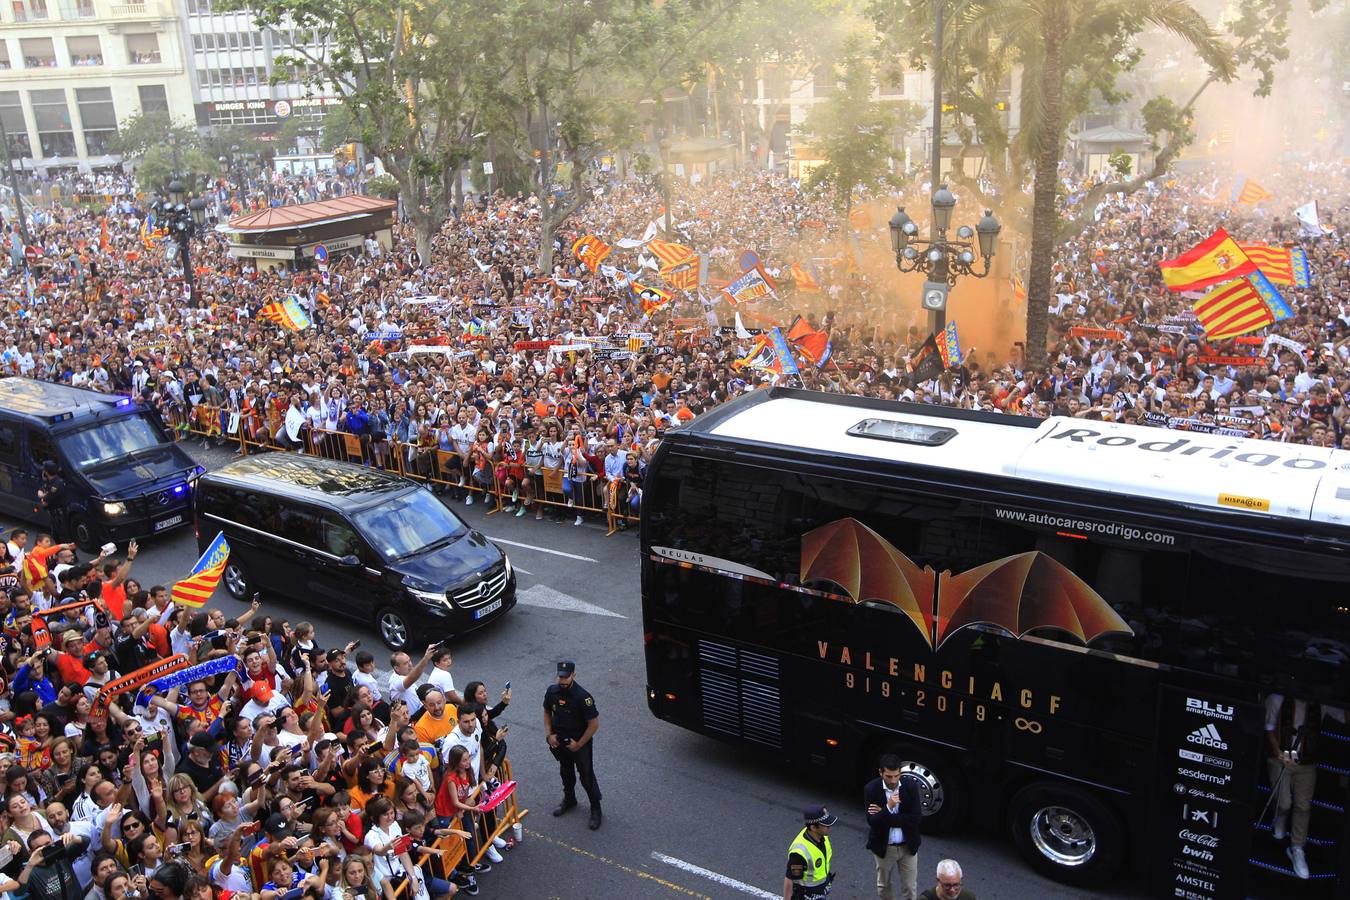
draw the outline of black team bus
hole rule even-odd
[[[730,402],[667,434],[646,475],[641,530],[643,612],[650,709],[674,724],[853,780],[874,771],[879,753],[896,751],[924,797],[927,831],[981,824],[1006,832],[1033,868],[1069,884],[1102,885],[1128,866],[1160,896],[1181,898],[1350,897],[1350,838],[1345,807],[1350,768],[1350,526],[1350,452],[1068,418],[1042,420],[784,389],[763,389]]]

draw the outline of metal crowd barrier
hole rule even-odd
[[[273,408],[265,414],[252,410],[238,412],[199,404],[192,408],[170,407],[164,417],[176,441],[192,437],[234,446],[244,454],[274,450],[292,452],[376,467],[445,490],[461,491],[478,495],[491,506],[488,515],[504,512],[506,506],[526,501],[524,490],[515,501],[499,482],[495,464],[489,462],[480,479],[471,465],[465,467],[456,452],[393,440],[375,441],[345,432],[305,428],[299,447],[284,447],[273,437],[283,429],[284,416]],[[571,498],[564,490],[564,470],[539,466],[525,470],[533,486],[532,504],[558,513],[604,515],[609,536],[639,519],[628,512],[627,487],[622,481],[612,488],[601,473],[585,473],[579,481],[571,479]]]

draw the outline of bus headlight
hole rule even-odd
[[[126,505],[122,502],[103,502],[103,511],[106,516],[113,517],[124,515],[126,511]]]

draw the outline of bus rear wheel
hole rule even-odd
[[[1099,884],[1111,878],[1119,869],[1125,858],[1125,832],[1118,816],[1110,807],[1089,792],[1070,786],[1040,781],[1023,788],[1012,798],[1009,809],[1009,826],[1018,849],[1029,864],[1040,873],[1059,881],[1079,886]]]
[[[900,745],[887,750],[899,757],[901,777],[912,780],[918,788],[923,807],[922,831],[931,835],[953,831],[962,823],[965,813],[965,790],[961,772],[958,766],[934,751],[914,745]]]

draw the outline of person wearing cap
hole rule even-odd
[[[838,819],[823,806],[810,806],[803,811],[804,826],[790,844],[783,890],[783,900],[810,900],[827,896],[834,877],[830,831]]]
[[[186,758],[179,762],[176,771],[187,774],[208,804],[226,777],[220,763],[219,745],[214,737],[207,731],[199,731],[190,738],[188,742]]]
[[[590,805],[589,828],[596,831],[602,823],[601,793],[594,769],[592,740],[599,727],[598,715],[593,696],[575,681],[575,662],[568,660],[557,663],[557,681],[547,689],[544,701],[544,720],[546,739],[551,752],[559,762],[564,795],[561,803],[552,811],[555,817],[562,815],[577,805],[575,790],[578,774]]]

